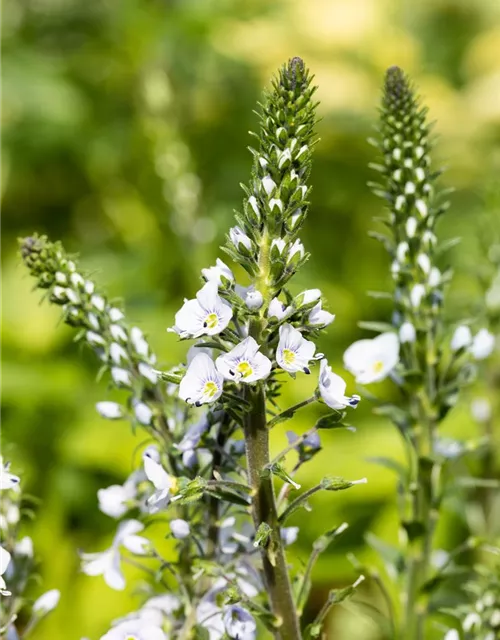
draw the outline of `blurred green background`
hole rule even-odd
[[[473,271],[484,257],[476,240],[478,221],[486,214],[500,228],[499,200],[488,196],[500,166],[500,4],[491,0],[422,0],[417,3],[394,0],[87,0],[5,0],[3,15],[3,359],[3,452],[22,476],[26,491],[40,499],[35,523],[26,528],[34,537],[44,589],[58,587],[63,593],[59,607],[33,634],[34,640],[98,639],[111,619],[137,606],[133,594],[112,592],[101,579],[80,575],[76,549],[99,550],[108,545],[115,523],[97,510],[96,489],[126,478],[140,437],[133,438],[127,423],[102,421],[93,404],[107,397],[107,380],[95,384],[96,364],[91,354],[74,346],[72,330],[58,323],[59,311],[40,302],[17,257],[16,237],[37,231],[62,240],[69,251],[81,251],[82,264],[109,293],[125,300],[130,321],[141,324],[163,364],[175,363],[185,350],[166,329],[185,296],[191,296],[198,286],[200,268],[213,263],[242,195],[238,185],[249,177],[248,129],[256,129],[255,104],[275,69],[295,54],[303,57],[317,78],[320,122],[312,179],[312,208],[302,238],[313,257],[298,278],[297,287],[321,287],[337,318],[319,346],[338,367],[347,344],[363,335],[355,323],[362,319],[387,319],[387,303],[367,297],[365,291],[388,287],[387,256],[367,234],[382,206],[366,187],[375,150],[366,143],[376,121],[380,86],[386,67],[397,63],[414,77],[438,125],[437,161],[449,166],[442,183],[456,187],[450,212],[440,226],[441,237],[462,235],[463,243],[447,255],[457,273],[447,312],[456,319],[478,294]],[[296,516],[302,532],[292,554],[295,563],[306,562],[312,541],[328,527],[348,521],[352,528],[316,567],[311,612],[320,607],[330,587],[344,585],[355,576],[345,552],[354,551],[361,560],[374,559],[361,542],[367,528],[395,542],[394,476],[365,460],[369,455],[402,455],[395,430],[382,419],[372,417],[368,401],[354,414],[358,433],[327,434],[324,449],[299,479],[306,487],[327,473],[351,478],[368,477],[368,484],[344,493],[315,497],[313,514]],[[346,608],[334,612],[328,637],[378,639],[374,622]],[[465,401],[446,428],[457,435],[475,434]],[[439,535],[450,545],[465,535],[460,519],[452,515]],[[307,382],[301,380],[283,404],[302,397]],[[290,427],[305,430],[313,416],[304,412]],[[273,445],[284,443],[284,428]]]

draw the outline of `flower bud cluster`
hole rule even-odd
[[[57,589],[50,590],[43,594],[32,604],[24,596],[29,583],[35,576],[35,564],[33,542],[29,536],[22,536],[23,497],[19,477],[11,473],[9,463],[4,464],[0,456],[0,594],[2,598],[2,607],[0,607],[0,637],[17,638],[16,621],[21,615],[23,620],[27,620],[30,630],[46,615],[56,607],[59,601],[60,594]]]

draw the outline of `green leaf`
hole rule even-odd
[[[391,331],[394,331],[394,327],[391,324],[382,322],[372,321],[361,321],[357,323],[360,328],[380,333]]]
[[[346,416],[346,412],[335,412],[322,417],[318,419],[315,425],[315,429],[328,429],[341,428],[345,426],[341,423],[342,419]]]

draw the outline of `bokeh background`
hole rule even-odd
[[[465,240],[444,258],[457,272],[447,311],[455,319],[480,296],[475,276],[486,256],[477,234],[483,223],[500,228],[499,199],[494,187],[500,166],[500,4],[492,0],[348,0],[86,0],[5,0],[3,15],[3,355],[3,453],[21,474],[26,490],[38,500],[36,521],[26,527],[36,543],[44,589],[58,587],[63,593],[59,607],[34,633],[33,640],[98,639],[111,619],[137,606],[134,595],[109,591],[102,580],[79,574],[76,549],[99,550],[107,546],[115,523],[97,510],[96,489],[123,480],[130,470],[135,447],[139,444],[126,423],[102,421],[93,405],[107,397],[107,380],[96,383],[96,364],[91,354],[74,346],[72,329],[58,323],[58,310],[41,304],[18,260],[16,238],[37,231],[62,240],[69,251],[80,251],[82,264],[111,295],[125,299],[129,318],[141,325],[165,365],[180,360],[185,347],[164,331],[184,298],[197,290],[200,268],[213,263],[242,195],[238,184],[247,180],[251,163],[248,131],[257,127],[253,108],[275,69],[291,56],[301,55],[317,77],[320,123],[312,180],[312,208],[302,239],[313,257],[298,278],[300,287],[321,287],[337,317],[319,346],[339,368],[343,350],[363,333],[356,325],[360,319],[387,319],[388,303],[368,297],[365,291],[383,289],[389,283],[386,253],[367,234],[382,206],[366,187],[375,150],[366,143],[376,121],[380,86],[386,67],[398,63],[414,77],[438,125],[437,162],[449,166],[442,184],[455,187],[450,212],[440,224],[441,236],[461,235]],[[358,431],[326,434],[323,451],[299,478],[306,488],[327,473],[352,478],[368,476],[368,485],[342,493],[316,497],[312,514],[296,516],[302,532],[291,556],[297,564],[306,561],[312,541],[328,527],[348,521],[352,529],[325,555],[315,570],[310,613],[320,606],[330,588],[345,585],[356,575],[345,555],[352,551],[364,562],[374,558],[362,541],[368,528],[388,540],[395,540],[394,475],[366,461],[372,455],[402,455],[395,430],[363,403],[354,415]],[[370,617],[348,608],[334,611],[328,637],[379,639]],[[466,399],[446,428],[456,435],[475,435]],[[466,534],[459,516],[451,513],[440,535],[445,546]],[[306,411],[289,426],[302,432],[315,417]],[[293,385],[284,404],[305,393]],[[275,447],[285,442],[283,433],[276,435]]]

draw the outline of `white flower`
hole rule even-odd
[[[155,491],[152,496],[148,499],[147,503],[150,508],[150,513],[155,513],[166,507],[169,503],[171,490],[176,487],[176,481],[175,477],[169,475],[163,467],[160,462],[155,459],[156,457],[152,452],[150,448],[147,448],[143,455],[144,470],[148,480],[155,486]]]
[[[460,636],[457,630],[455,629],[451,629],[446,632],[446,633],[443,639],[444,640],[460,640]]]
[[[410,343],[414,343],[416,339],[416,331],[414,325],[410,322],[407,321],[402,324],[399,329],[399,339],[401,344]]]
[[[109,309],[109,317],[112,322],[117,322],[125,317],[122,311],[115,307]]]
[[[198,353],[193,359],[179,385],[179,397],[190,404],[194,404],[198,406],[204,403],[210,403],[215,401],[221,396],[223,388],[223,375],[218,372],[212,359],[205,353]]]
[[[156,371],[148,364],[141,362],[138,366],[139,373],[145,378],[149,380],[152,384],[156,384],[158,380],[158,375]]]
[[[93,331],[87,331],[86,336],[87,341],[92,345],[105,345],[105,341],[103,337],[97,333]]]
[[[225,629],[229,637],[229,638],[237,640],[252,640],[255,638],[256,628],[256,624],[254,619],[250,613],[238,605],[232,605],[225,608],[223,618]]]
[[[461,325],[455,329],[454,333],[451,340],[450,346],[452,351],[455,352],[470,346],[472,342],[472,336],[471,331],[469,327],[465,325]]]
[[[276,187],[276,184],[272,178],[268,175],[262,179],[262,185],[267,195],[269,195],[273,192]]]
[[[299,254],[299,258],[303,258],[304,256],[305,250],[302,242],[298,239],[297,238],[290,248],[288,252],[288,257],[287,259],[289,263],[293,258],[295,254]]]
[[[321,299],[311,310],[308,317],[308,321],[310,325],[324,327],[332,323],[335,319],[335,315],[328,312],[322,309],[322,304]]]
[[[477,360],[481,360],[486,358],[491,355],[495,347],[495,337],[487,329],[483,328],[474,336],[470,349],[472,356]]]
[[[127,342],[128,338],[127,334],[124,329],[120,325],[116,324],[111,324],[109,328],[111,334],[114,340],[118,341]]]
[[[223,277],[230,281],[234,281],[234,276],[231,270],[221,259],[217,258],[216,265],[211,267],[202,269],[202,274],[206,281],[209,282],[213,281],[217,283],[218,286],[222,285],[222,277]]]
[[[90,295],[91,294],[93,293],[95,288],[95,284],[92,281],[88,280],[86,282],[85,280],[84,288],[85,292]]]
[[[123,415],[123,409],[120,404],[110,401],[104,401],[96,403],[96,408],[98,412],[103,418],[110,419],[120,419]]]
[[[270,373],[272,365],[271,361],[266,356],[259,352],[259,345],[252,337],[248,337],[235,347],[228,353],[223,354],[216,359],[216,369],[223,375],[225,379],[238,381],[249,383],[266,378]]]
[[[407,256],[409,251],[409,246],[407,242],[401,242],[397,245],[396,252],[396,257],[399,263],[401,263],[405,262]]]
[[[314,301],[318,300],[321,296],[321,291],[318,289],[309,289],[311,290],[306,290],[297,296],[296,299],[299,303],[298,306],[304,306],[309,304]]]
[[[111,547],[103,552],[93,553],[81,553],[82,565],[82,571],[87,575],[94,576],[103,575],[104,579],[108,586],[116,590],[123,590],[125,586],[125,580],[120,568],[120,546],[123,546],[131,552],[137,555],[142,555],[146,554],[150,544],[148,539],[135,534],[144,529],[144,525],[140,522],[136,520],[126,520],[119,524],[118,528]]]
[[[422,299],[426,293],[425,286],[421,284],[415,284],[412,288],[410,292],[410,300],[411,304],[414,308],[418,308],[420,306]]]
[[[34,602],[33,607],[33,613],[40,613],[44,615],[55,609],[59,602],[60,598],[60,591],[57,589],[53,589],[48,591],[43,594]]]
[[[110,344],[110,356],[112,360],[115,364],[121,364],[122,360],[126,361],[130,360],[128,354],[122,346],[115,342]]]
[[[414,237],[417,229],[418,223],[415,217],[409,217],[406,222],[406,232],[408,237],[410,238]]]
[[[420,253],[417,258],[417,262],[421,269],[425,274],[429,274],[431,269],[431,263],[430,259],[428,255],[424,253]]]
[[[309,360],[321,358],[323,354],[318,354],[315,358],[316,345],[311,341],[305,339],[298,329],[293,328],[290,324],[286,323],[280,327],[279,334],[279,341],[276,352],[276,360],[279,366],[290,373],[301,371],[310,374],[309,364]]]
[[[99,322],[97,317],[94,313],[90,312],[87,314],[87,318],[90,324],[94,330],[99,331],[100,327]]]
[[[211,335],[215,335],[221,332],[228,326],[233,314],[231,307],[218,296],[217,282],[209,281],[204,286],[197,294],[195,299],[186,301],[183,306],[177,313],[175,317],[175,325],[174,330],[183,337],[198,337],[204,334]]]
[[[82,276],[78,273],[72,273],[70,276],[70,280],[73,285],[73,286],[78,287],[83,286],[85,282]]]
[[[170,521],[170,528],[173,535],[177,539],[184,539],[190,535],[190,527],[188,522],[182,519],[174,519]]]
[[[235,226],[229,230],[230,239],[233,244],[238,251],[240,243],[249,251],[251,250],[252,246],[251,240],[248,235],[244,233],[244,232],[239,226]]]
[[[285,545],[288,546],[294,543],[297,539],[299,531],[299,527],[295,526],[290,526],[292,527],[287,527],[281,528],[280,532],[281,538]]]
[[[137,420],[140,424],[145,425],[150,425],[153,414],[152,410],[150,409],[148,405],[140,401],[135,401],[133,407],[134,405],[134,413]]]
[[[428,277],[428,285],[433,288],[438,287],[441,282],[441,274],[440,270],[436,267],[432,267],[430,270]]]
[[[65,274],[59,271],[57,273],[56,271],[55,278],[56,282],[63,285],[67,284],[67,279]]]
[[[33,552],[34,552],[32,539],[28,536],[25,536],[15,544],[15,555],[17,555],[29,557],[33,557]]]
[[[10,463],[3,464],[0,458],[0,490],[10,489],[19,485],[20,479],[19,477],[14,475],[9,472],[10,467]]]
[[[250,287],[245,296],[245,303],[247,307],[251,310],[258,310],[262,305],[264,300],[261,291],[256,290],[252,287]]]
[[[484,423],[488,422],[491,418],[492,414],[492,409],[490,401],[486,398],[475,398],[471,403],[471,413],[473,417],[476,421],[480,423]]]
[[[133,476],[123,484],[125,485],[112,485],[106,488],[99,489],[97,493],[99,508],[103,513],[113,518],[121,518],[130,508],[130,503],[136,498],[136,484]]]
[[[422,217],[425,218],[428,214],[428,208],[426,204],[423,200],[419,199],[417,199],[415,203],[415,207]]]
[[[93,306],[100,311],[104,311],[105,305],[105,301],[103,297],[98,295],[92,295],[90,301]]]
[[[281,238],[276,238],[272,240],[271,245],[271,250],[275,247],[276,247],[280,255],[282,255],[287,244],[285,240],[284,239],[280,237]]]
[[[221,640],[225,633],[225,627],[222,614],[222,609],[209,599],[203,599],[198,605],[196,609],[196,617],[198,625],[203,626],[208,632],[209,636],[209,640]]]
[[[260,218],[260,212],[258,206],[258,202],[255,196],[253,195],[249,197],[248,202],[248,203],[251,207],[258,218]]]
[[[52,291],[52,295],[58,300],[60,300],[64,301],[67,297],[66,290],[64,287],[58,286],[57,285],[53,287]]]
[[[397,364],[399,359],[399,341],[397,335],[391,332],[387,332],[380,335],[373,339],[360,340],[352,344],[344,353],[344,367],[355,376],[357,382],[361,384],[367,384],[383,380],[394,368]]]
[[[131,377],[129,372],[125,369],[117,367],[111,367],[111,375],[113,380],[116,385],[131,386]]]
[[[346,383],[340,376],[332,372],[332,368],[328,364],[327,360],[323,359],[320,364],[319,387],[320,394],[323,400],[330,408],[339,410],[348,407],[356,407],[360,400],[360,396],[355,394],[351,397],[345,396]]]
[[[271,211],[272,212],[275,207],[279,209],[280,212],[283,212],[283,202],[278,198],[271,198],[269,201],[269,207]]]
[[[7,569],[11,559],[11,554],[7,550],[0,546],[0,594],[6,596],[10,596],[11,592],[6,589],[6,585],[5,581],[3,577]]]
[[[279,320],[284,319],[292,310],[291,306],[287,307],[277,298],[273,298],[270,303],[268,309],[268,317],[271,318],[275,317]]]
[[[100,640],[167,640],[167,637],[159,625],[151,623],[140,618],[133,620],[126,620],[118,624],[107,632],[105,635],[101,636]]]

